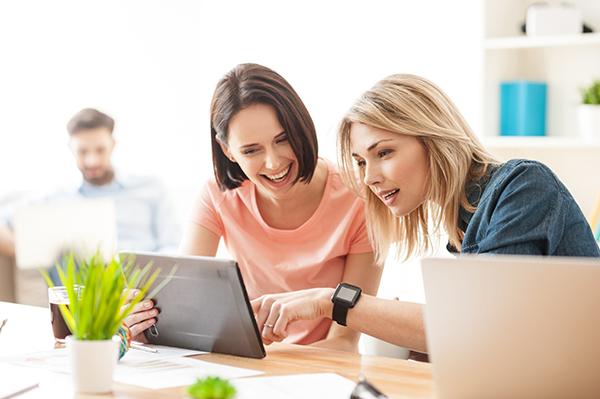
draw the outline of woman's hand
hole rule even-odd
[[[130,329],[133,341],[144,342],[148,342],[143,332],[157,321],[154,317],[158,315],[158,309],[153,308],[154,304],[151,300],[146,301],[142,301],[134,306],[132,311],[125,319],[125,323]],[[141,292],[138,290],[130,290],[127,296],[126,306],[131,303],[131,301]]]
[[[331,318],[332,308],[331,297],[334,292],[334,288],[315,288],[306,290],[287,293],[268,295],[263,296],[251,301],[252,308],[256,316],[258,328],[260,329],[264,344],[268,345],[274,342],[280,342],[288,337],[287,326],[298,320],[310,320],[325,316]]]

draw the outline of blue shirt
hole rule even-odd
[[[477,206],[475,213],[470,213],[461,207],[460,213],[459,228],[465,232],[461,253],[484,253],[564,256],[600,257],[600,252],[590,227],[580,208],[568,190],[551,170],[543,164],[535,161],[519,159],[514,159],[498,166],[491,166],[488,174],[478,182],[468,182],[467,187],[467,198],[472,205]]]
[[[118,234],[118,246],[120,250],[131,250],[176,253],[181,237],[181,229],[165,187],[156,177],[137,177],[120,175],[115,172],[114,178],[108,183],[104,185],[94,185],[85,181],[81,183],[60,188],[35,200],[27,200],[22,203],[68,201],[89,198],[111,198],[115,200]],[[12,214],[7,213],[4,218],[10,226]]]

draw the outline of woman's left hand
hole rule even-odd
[[[143,332],[157,321],[155,318],[158,314],[158,310],[154,307],[154,303],[150,300],[147,301],[142,301],[136,304],[129,315],[125,318],[124,322],[130,329],[133,341],[144,342],[148,342]],[[128,307],[135,296],[139,295],[140,291],[133,289],[128,292],[126,303],[123,308]]]
[[[335,293],[333,288],[316,288],[292,292],[288,293],[265,295],[251,301],[252,308],[256,316],[258,328],[260,329],[264,344],[268,345],[274,342],[280,342],[288,337],[287,326],[298,320],[310,320],[325,316],[330,317],[332,310],[331,296]]]

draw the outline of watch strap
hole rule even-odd
[[[348,305],[337,302],[334,302],[333,306],[333,310],[332,319],[338,323],[338,324],[343,326],[347,326],[346,321],[346,319],[349,307]]]

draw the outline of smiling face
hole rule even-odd
[[[398,218],[409,214],[425,201],[429,180],[429,161],[428,152],[418,139],[412,136],[400,134],[358,123],[353,123],[350,130],[350,135],[352,155],[364,173],[364,182],[392,212]]]
[[[78,169],[80,170],[85,180],[94,185],[102,185],[111,181],[114,174],[111,165],[110,159],[115,143],[109,128],[102,126],[92,129],[88,129],[80,130],[71,136],[68,145],[75,158]]]
[[[233,116],[229,123],[227,147],[221,143],[222,150],[232,161],[237,162],[244,173],[256,186],[260,193],[276,199],[285,197],[291,193],[297,170],[297,160],[288,140],[287,134],[279,122],[275,109],[271,105],[257,104],[244,109]]]

